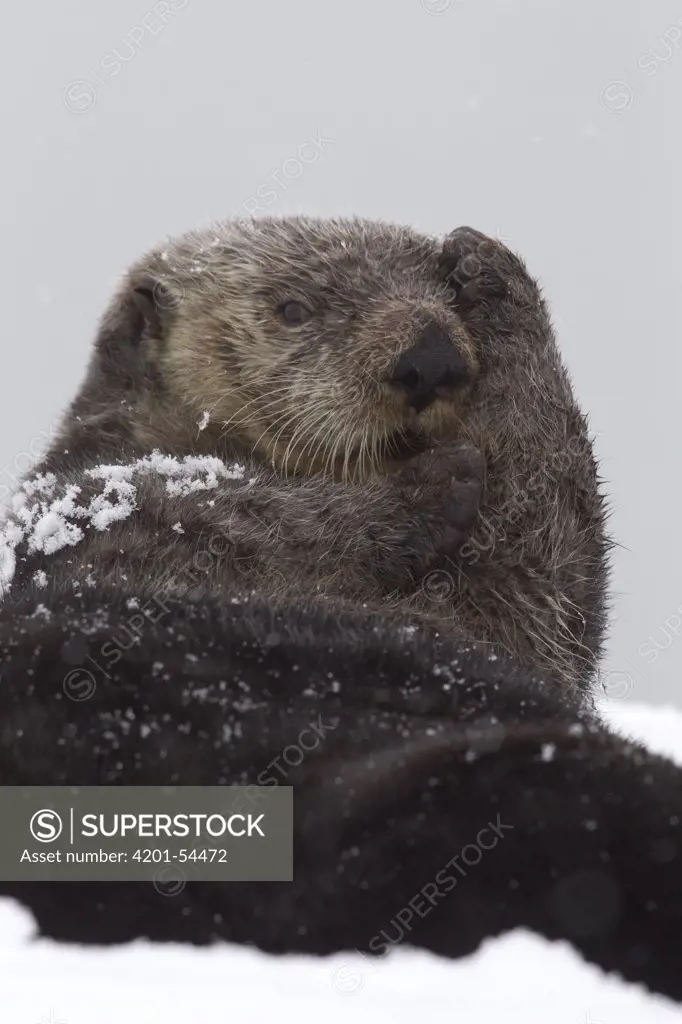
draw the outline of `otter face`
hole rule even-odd
[[[438,271],[442,243],[408,229],[369,221],[293,219],[225,223],[206,233],[187,235],[151,255],[131,273],[130,283],[149,308],[145,321],[155,321],[157,373],[174,414],[185,416],[193,427],[208,412],[211,427],[202,439],[219,452],[221,439],[235,438],[257,458],[286,473],[322,473],[343,479],[362,478],[384,472],[435,443],[457,437],[479,367],[475,347],[455,309],[452,291]]]

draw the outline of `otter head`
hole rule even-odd
[[[369,221],[292,218],[223,223],[204,233],[186,235],[153,252],[132,269],[102,324],[95,363],[100,366],[100,391],[115,380],[138,409],[135,422],[139,443],[171,450],[247,453],[285,473],[323,473],[342,478],[364,477],[387,470],[437,442],[458,437],[479,368],[476,349],[455,308],[452,291],[438,269],[442,243],[404,228]]]

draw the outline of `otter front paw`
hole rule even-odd
[[[477,519],[483,496],[485,481],[485,460],[479,449],[467,442],[457,443],[433,449],[416,458],[413,464],[399,474],[401,486],[414,511],[416,527],[413,545],[415,568],[417,575],[445,557],[454,558],[470,534]]]
[[[440,275],[453,287],[458,306],[462,312],[483,306],[487,310],[506,299],[539,301],[538,287],[528,274],[522,261],[500,242],[487,236],[472,228],[464,226],[458,228],[446,237],[439,263]]]

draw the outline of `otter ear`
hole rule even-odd
[[[163,318],[164,302],[160,291],[162,286],[157,282],[150,280],[131,285],[130,292],[130,300],[136,314],[134,328],[130,341],[132,345],[139,345],[145,336],[157,338],[163,334]]]
[[[134,379],[143,374],[159,348],[164,342],[180,301],[176,287],[161,276],[146,270],[131,273],[113,298],[101,321],[95,345],[98,354],[118,375],[125,374]]]

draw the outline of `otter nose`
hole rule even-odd
[[[447,333],[437,323],[430,323],[423,331],[414,346],[400,356],[390,378],[390,383],[406,392],[410,406],[420,413],[439,396],[441,389],[452,389],[468,377],[468,367],[464,358],[456,349]]]

